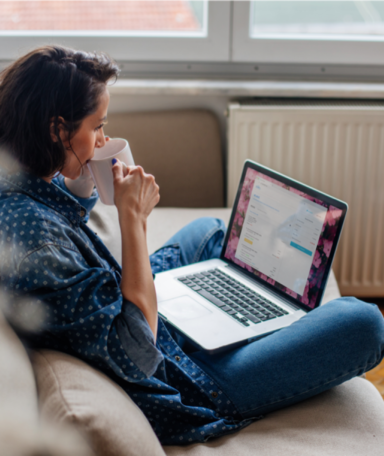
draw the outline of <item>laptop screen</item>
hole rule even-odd
[[[296,303],[310,309],[317,307],[320,303],[347,209],[346,204],[252,162],[246,162],[227,235],[222,258],[242,269],[267,286],[284,294]]]

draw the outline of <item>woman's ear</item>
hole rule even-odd
[[[65,122],[63,118],[62,117],[58,117],[58,126],[59,134],[60,138],[63,143],[66,139],[67,134],[63,127],[63,125]],[[58,138],[55,129],[54,119],[52,118],[51,117],[50,128],[50,132],[51,138],[53,142],[58,142]]]

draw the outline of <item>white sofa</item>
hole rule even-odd
[[[384,404],[378,391],[364,378],[356,378],[304,402],[269,415],[239,432],[206,443],[162,448],[144,415],[122,389],[103,374],[81,361],[65,354],[48,350],[26,352],[18,338],[0,317],[0,456],[160,456],[246,456],[250,455],[297,456],[355,456],[384,454]],[[112,136],[128,138],[137,163],[144,165],[145,169],[159,176],[160,194],[166,194],[161,204],[182,206],[177,208],[158,207],[154,210],[148,221],[148,246],[151,254],[181,227],[198,217],[213,216],[228,221],[230,210],[223,208],[223,188],[221,150],[218,129],[211,115],[204,112],[127,115],[110,119],[110,124],[121,127],[108,132]],[[104,241],[119,261],[122,254],[116,208],[98,203],[91,216],[90,225]],[[323,302],[339,297],[339,292],[335,278],[332,273]],[[163,161],[162,152],[168,157]],[[211,209],[210,205],[222,208]]]
[[[298,456],[305,455],[359,456],[367,454],[382,454],[384,446],[384,404],[379,393],[368,381],[362,378],[356,378],[304,402],[269,415],[236,434],[219,438],[208,443],[162,448],[144,415],[122,389],[104,375],[81,361],[65,354],[47,350],[31,352],[32,366],[17,338],[3,321],[0,325],[0,360],[3,366],[0,378],[0,399],[3,411],[8,409],[7,420],[0,420],[0,449],[7,442],[9,448],[16,448],[23,443],[23,451],[0,452],[4,456],[41,454],[26,451],[25,447],[34,449],[41,439],[50,450],[46,454],[65,456],[94,454],[98,456],[184,456],[286,455]],[[228,220],[229,209],[176,209],[158,208],[151,214],[148,226],[148,241],[150,252],[159,247],[177,230],[197,217],[208,215]],[[120,240],[116,209],[97,203],[90,224],[119,259]],[[57,430],[53,433],[37,431],[36,424],[40,417],[46,422],[62,425],[73,425],[88,441],[89,448],[75,436]],[[325,301],[338,297],[339,293],[335,279],[332,273],[326,292]],[[27,446],[24,441],[24,433],[4,434],[4,429],[22,424],[29,435]],[[34,375],[36,380],[38,395],[36,393]],[[12,425],[12,418],[17,422]]]

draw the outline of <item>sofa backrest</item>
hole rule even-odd
[[[160,198],[159,207],[224,207],[224,182],[223,159],[218,120],[214,114],[208,110],[194,110],[145,112],[133,113],[112,113],[108,115],[108,124],[105,128],[105,133],[111,137],[120,137],[128,140],[136,164],[142,166],[146,172],[154,175],[160,188]]]

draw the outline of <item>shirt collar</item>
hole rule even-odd
[[[18,171],[15,173],[11,173],[0,167],[0,181],[2,184],[2,192],[7,193],[7,191],[12,192],[20,192],[28,195],[39,201],[53,210],[62,214],[72,223],[78,225],[80,221],[83,208],[76,199],[63,190],[53,182],[49,183],[42,179],[32,174],[22,171]]]

